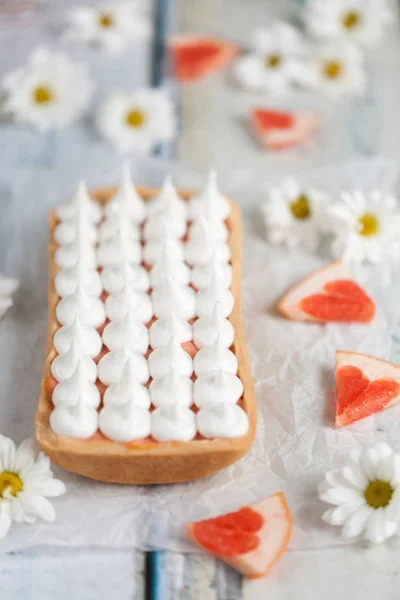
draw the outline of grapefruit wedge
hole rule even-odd
[[[400,367],[394,364],[381,359],[364,354],[353,352],[337,351],[335,376],[336,380],[336,425],[340,427],[348,425],[368,416],[375,414],[398,403],[400,399]]]
[[[315,271],[297,284],[287,292],[278,304],[279,311],[286,317],[293,320],[319,322],[349,322],[368,323],[373,320],[375,313],[375,303],[353,279],[347,267],[339,260]]]
[[[186,524],[186,537],[204,550],[221,559],[247,577],[254,578],[266,575],[279,559],[287,547],[291,533],[291,516],[283,493],[277,493],[253,505],[244,507],[237,511],[219,517],[192,523]]]
[[[238,45],[212,37],[185,34],[172,37],[169,42],[169,47],[172,72],[175,78],[183,82],[187,82],[194,81],[219,70],[227,66],[238,52]]]
[[[259,108],[255,108],[251,111],[250,118],[251,126],[256,136],[264,147],[274,150],[278,150],[290,147],[298,144],[304,141],[315,132],[319,125],[320,119],[318,115],[311,113],[293,113],[277,111],[271,109]]]

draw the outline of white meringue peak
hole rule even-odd
[[[51,372],[54,378],[59,382],[71,378],[78,367],[82,374],[86,377],[87,381],[94,383],[97,378],[97,366],[93,359],[88,356],[82,356],[78,347],[76,340],[73,340],[67,352],[56,356],[51,365]]]
[[[209,407],[200,409],[196,416],[197,428],[200,434],[207,438],[235,438],[243,436],[247,433],[249,424],[247,415],[242,408],[234,404],[229,404],[222,403]]]
[[[102,342],[101,337],[97,330],[93,327],[82,324],[78,316],[71,323],[63,326],[55,332],[53,339],[53,344],[58,354],[67,353],[73,341],[75,341],[78,351],[83,356],[88,356],[92,358],[96,357],[100,353],[102,346]]]
[[[152,404],[157,407],[162,406],[169,406],[173,405],[190,407],[193,402],[193,383],[189,377],[181,375],[174,371],[170,370],[168,374],[161,378],[153,379],[150,385],[149,390]]]
[[[195,414],[189,408],[173,405],[175,406],[163,406],[154,410],[151,414],[151,434],[154,439],[161,442],[176,441],[190,441],[196,436],[196,421]]]
[[[121,290],[126,282],[133,291],[146,292],[150,286],[149,276],[146,270],[141,266],[136,264],[132,264],[127,261],[123,261],[121,264],[105,267],[103,269],[101,273],[101,280],[105,291],[111,294],[121,291]]]
[[[118,265],[125,261],[126,261],[132,264],[140,264],[142,260],[142,249],[140,241],[118,235],[117,236],[110,238],[105,241],[100,243],[97,249],[97,260],[99,265],[103,267]]]
[[[87,407],[96,408],[100,405],[101,400],[100,393],[94,382],[88,380],[85,369],[80,362],[69,378],[63,380],[57,384],[53,391],[52,397],[52,401],[55,406],[61,405],[68,406],[75,406],[80,403]]]
[[[69,221],[77,216],[78,212],[86,213],[91,223],[97,224],[102,219],[102,209],[100,205],[89,196],[86,184],[83,181],[78,184],[76,192],[72,199],[61,204],[56,209],[56,215],[60,221]]]
[[[187,217],[187,209],[185,201],[180,197],[172,182],[171,176],[167,176],[165,179],[159,194],[148,203],[148,218],[152,218],[156,215],[167,215],[175,220],[186,221]]]
[[[234,404],[240,399],[243,393],[243,385],[240,379],[235,375],[221,369],[214,371],[208,371],[203,373],[198,376],[194,383],[194,402],[198,408],[208,407],[219,403]]]
[[[77,222],[78,216],[75,216],[73,219],[59,223],[55,228],[54,233],[54,238],[57,244],[61,246],[73,244],[76,240],[78,233]],[[88,243],[92,245],[96,243],[97,239],[97,230],[94,224],[89,222],[86,230],[86,234],[85,238]]]
[[[121,379],[125,368],[130,369],[134,375],[137,382],[143,384],[147,382],[149,378],[149,370],[147,361],[143,355],[138,352],[131,351],[126,348],[122,348],[117,350],[113,350],[104,355],[98,363],[98,377],[103,384],[108,385],[118,383]]]
[[[216,259],[222,262],[229,262],[231,254],[229,245],[225,242],[214,239],[210,226],[203,217],[199,217],[196,223],[196,227],[190,230],[189,234],[189,238],[186,244],[185,253],[185,258],[187,263],[193,266],[208,263],[215,254]]]
[[[234,297],[231,291],[223,286],[219,280],[216,273],[212,274],[211,284],[207,288],[203,288],[198,291],[196,295],[196,313],[198,317],[211,316],[217,302],[219,304],[219,309],[221,317],[228,317],[232,312],[234,305]]]
[[[98,428],[99,417],[96,409],[88,407],[81,403],[74,406],[58,405],[52,412],[50,416],[50,427],[56,435],[69,437],[79,439],[87,439],[93,436],[96,432]]]
[[[90,268],[85,265],[84,261],[79,260],[73,267],[66,269],[62,269],[56,273],[54,281],[55,289],[58,296],[63,297],[73,294],[76,290],[79,284],[81,284],[83,290],[91,295],[99,297],[102,293],[102,283],[100,275],[96,268]]]
[[[103,341],[109,350],[113,350],[120,349],[124,347],[130,350],[139,352],[144,355],[147,351],[149,346],[149,332],[145,325],[137,320],[134,309],[130,309],[122,319],[112,321],[107,324],[103,332]]]
[[[154,315],[159,318],[163,318],[171,316],[171,314],[179,315],[183,320],[191,320],[196,314],[196,294],[193,289],[179,284],[170,277],[167,277],[167,281],[162,285],[154,289],[151,294],[153,306]]]
[[[181,260],[177,260],[170,251],[170,241],[165,238],[162,244],[163,249],[153,266],[150,272],[150,281],[153,288],[165,284],[167,277],[170,277],[180,284],[186,285],[190,282],[191,269]]]
[[[194,359],[194,371],[197,376],[210,371],[223,370],[236,375],[238,368],[238,361],[236,356],[231,351],[221,344],[219,337],[218,335],[216,339],[212,345],[204,347],[197,352]]]
[[[147,409],[151,406],[150,397],[148,389],[137,381],[136,373],[134,369],[134,365],[131,361],[127,361],[124,367],[120,381],[109,386],[104,393],[103,401],[105,406],[113,406],[117,407],[129,404]]]
[[[211,170],[208,179],[206,186],[201,193],[190,198],[188,205],[188,210],[189,218],[193,220],[199,217],[208,217],[211,205],[214,217],[224,220],[229,216],[231,209],[230,203],[228,199],[220,193],[217,183],[217,175],[215,170]]]
[[[188,353],[184,351],[177,339],[172,334],[167,345],[157,348],[150,353],[148,360],[148,365],[152,379],[165,377],[171,370],[183,376],[190,377],[193,371],[193,363],[192,359]]]
[[[109,439],[122,443],[144,438],[150,435],[151,427],[151,419],[150,412],[142,407],[130,404],[126,404],[121,406],[108,405],[103,407],[99,415],[99,427],[102,433]]]
[[[86,267],[93,269],[97,267],[97,260],[95,248],[86,240],[82,236],[78,235],[74,241],[70,244],[66,244],[58,247],[55,252],[54,257],[55,264],[62,269],[71,269],[79,262]]]
[[[171,229],[167,222],[163,219],[162,229],[162,233],[159,238],[148,241],[143,248],[143,259],[145,263],[151,266],[155,265],[160,260],[164,254],[165,250],[167,250],[170,260],[184,262],[184,245],[171,233]]]
[[[193,325],[193,340],[198,349],[213,344],[218,336],[222,345],[229,348],[232,344],[234,339],[234,329],[232,323],[227,319],[223,317],[221,310],[221,306],[218,301],[214,306],[211,316],[201,316]]]
[[[192,340],[192,328],[190,324],[183,319],[178,317],[174,314],[172,314],[168,317],[164,317],[157,320],[151,325],[149,333],[150,337],[150,344],[153,349],[167,345],[172,335],[174,335],[176,340],[181,344]]]
[[[146,204],[137,191],[131,180],[129,164],[125,163],[122,168],[122,174],[120,187],[114,196],[107,202],[105,209],[105,213],[107,217],[113,217],[118,213],[133,223],[141,223],[144,219],[146,215]]]
[[[229,288],[232,282],[232,266],[226,262],[221,262],[214,253],[210,261],[203,264],[194,266],[191,272],[191,282],[198,290],[210,286],[214,273],[221,287]]]
[[[117,213],[108,217],[100,224],[98,232],[98,239],[100,243],[120,237],[128,240],[132,242],[139,241],[141,237],[141,233],[140,226],[133,224],[121,213]]]
[[[114,294],[110,294],[105,301],[105,308],[107,316],[111,321],[123,319],[130,310],[132,310],[136,320],[141,323],[146,323],[150,321],[153,315],[153,311],[152,302],[149,295],[143,292],[139,292],[132,289],[129,284],[125,283],[122,289]]]
[[[106,318],[104,304],[99,298],[87,294],[84,290],[82,284],[78,284],[77,288],[72,294],[61,299],[56,306],[56,317],[58,322],[62,325],[70,325],[78,317],[81,323],[85,325],[97,328],[103,324]]]

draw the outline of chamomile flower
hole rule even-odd
[[[346,538],[360,537],[374,543],[380,543],[393,536],[398,531],[400,515],[400,455],[393,452],[387,444],[379,443],[373,447],[362,451],[356,450],[350,453],[349,461],[347,465],[339,469],[328,472],[318,488],[319,497],[323,501],[334,506],[322,515],[322,519],[329,524],[342,527],[341,535]]]
[[[0,539],[6,536],[13,521],[20,523],[34,523],[38,517],[47,521],[55,521],[55,510],[47,498],[59,496],[65,492],[65,487],[64,483],[54,478],[50,468],[50,459],[41,452],[35,457],[32,440],[26,440],[17,448],[12,440],[0,434]]]
[[[96,119],[98,130],[102,136],[122,152],[133,150],[144,153],[148,152],[159,142],[172,139],[175,132],[176,124],[172,103],[162,91],[154,89],[142,89],[129,94],[122,92],[113,92],[99,108]]]
[[[6,75],[1,83],[5,97],[3,108],[5,112],[10,113],[15,122],[30,124],[42,131],[53,128],[63,128],[71,124],[85,109],[90,99],[93,87],[85,66],[79,63],[74,63],[65,55],[42,48],[38,48],[32,54],[27,64],[23,67]]]
[[[333,43],[315,47],[313,53],[309,60],[302,65],[297,71],[297,82],[302,85],[309,87],[325,94],[330,97],[337,98],[341,96],[361,95],[365,91],[366,83],[366,76],[363,55],[359,47],[353,44],[345,42]]]
[[[291,178],[285,178],[279,187],[272,188],[269,192],[267,201],[263,207],[263,214],[266,226],[266,235],[269,242],[276,244],[283,244],[290,248],[301,246],[311,251],[316,249],[320,240],[321,222],[329,198],[324,192],[309,186],[301,186],[299,182]]]
[[[140,15],[134,2],[122,0],[104,3],[94,7],[77,7],[71,10],[69,17],[69,26],[65,34],[65,40],[100,46],[112,52],[118,52],[130,44],[141,42],[150,36],[151,28],[149,20]]]
[[[378,263],[382,262],[386,257],[389,261],[392,257],[392,251],[396,250],[400,232],[400,216],[395,198],[383,195],[380,191],[373,191],[365,195],[361,191],[357,190],[352,193],[342,193],[341,200],[328,208],[327,217],[328,228],[334,237],[332,244],[332,252],[336,258],[341,258],[346,261]]]
[[[0,318],[4,315],[8,308],[10,308],[13,304],[12,297],[11,297],[18,287],[19,284],[17,280],[13,278],[8,278],[0,275]]]
[[[279,22],[268,29],[261,29],[255,32],[252,52],[237,60],[234,68],[236,77],[240,84],[251,91],[257,91],[277,94],[284,93],[293,82],[299,63],[305,52],[305,44],[298,30],[286,23]]]
[[[395,17],[387,0],[309,0],[304,10],[304,16],[306,27],[310,34],[324,39],[331,38],[342,38],[366,46],[372,46],[381,38],[385,29]]]

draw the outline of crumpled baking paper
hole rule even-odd
[[[290,285],[326,261],[303,251],[271,247],[264,241],[259,209],[267,186],[277,182],[273,175],[255,179],[251,174],[239,173],[235,179],[222,179],[222,185],[243,208],[244,220],[243,299],[243,321],[258,405],[258,423],[256,440],[248,455],[232,466],[206,479],[184,484],[145,487],[102,484],[55,468],[56,475],[67,485],[67,495],[53,500],[58,515],[55,523],[14,524],[8,537],[0,542],[0,551],[9,551],[40,544],[79,546],[135,547],[145,549],[194,550],[181,536],[184,522],[205,518],[236,509],[280,490],[285,491],[293,516],[294,528],[290,547],[295,550],[333,546],[342,543],[336,530],[323,524],[319,518],[325,507],[317,500],[316,487],[326,470],[338,466],[351,448],[367,446],[377,439],[386,440],[398,449],[400,406],[363,421],[356,428],[332,429],[334,409],[334,361],[336,349],[361,351],[385,358],[390,358],[399,317],[399,277],[395,276],[390,284],[380,268],[359,268],[356,275],[378,304],[377,317],[371,325],[305,324],[291,322],[280,317],[275,308],[277,300]],[[0,324],[0,433],[10,436],[17,442],[34,434],[34,419],[39,391],[47,328],[47,213],[50,207],[61,201],[70,189],[71,175],[45,170],[27,169],[11,185],[12,199],[7,215],[11,241],[7,250],[3,248],[5,271],[20,279],[21,286],[15,298],[15,305]],[[365,189],[376,186],[386,191],[394,191],[397,171],[393,163],[378,158],[304,173],[299,178],[323,186],[336,196],[341,188],[360,186]],[[166,164],[150,159],[133,164],[136,182],[159,185],[168,168]],[[101,170],[93,163],[88,182],[99,186],[117,181],[117,172],[110,168]],[[180,185],[198,185],[200,181],[195,175],[178,168],[176,182]]]

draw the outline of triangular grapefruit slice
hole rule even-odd
[[[301,143],[314,133],[319,126],[320,118],[318,115],[311,113],[292,113],[263,108],[255,108],[251,111],[250,118],[251,126],[257,137],[263,146],[273,150],[278,150],[290,147]]]
[[[279,302],[278,307],[282,314],[291,320],[321,322],[350,322],[367,323],[371,322],[375,314],[375,303],[353,279],[349,270],[341,261],[336,261],[313,272],[289,290]]]
[[[283,493],[277,493],[253,505],[244,507],[237,511],[218,517],[188,524],[185,529],[187,537],[201,548],[221,559],[247,577],[254,578],[266,575],[275,564],[286,549],[291,535],[291,516]]]
[[[186,34],[172,37],[169,42],[172,72],[175,78],[184,82],[194,81],[211,73],[219,70],[228,65],[238,52],[238,47],[236,44],[212,37],[208,36],[200,36],[192,34]]]
[[[377,413],[398,403],[400,399],[400,367],[394,364],[381,359],[364,354],[354,352],[336,351],[336,368],[335,372],[336,382],[336,417],[335,421],[337,426],[343,426],[348,425],[363,418]]]

